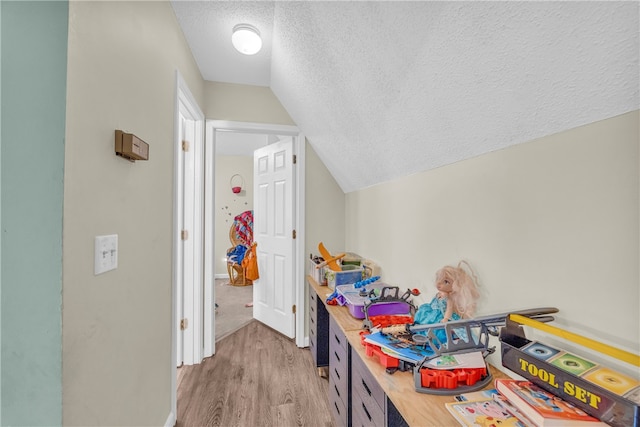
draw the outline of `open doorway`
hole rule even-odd
[[[295,174],[296,188],[294,192],[293,214],[298,238],[291,243],[294,247],[293,280],[291,291],[294,296],[296,315],[296,344],[300,347],[304,347],[306,342],[305,323],[305,285],[304,274],[305,270],[304,245],[304,160],[305,138],[295,126],[209,120],[206,123],[205,172],[205,283],[212,283],[217,278],[228,276],[226,268],[226,250],[230,248],[229,235],[230,220],[245,208],[252,207],[253,196],[245,193],[244,198],[234,194],[231,187],[238,183],[230,179],[240,171],[240,163],[236,164],[237,170],[228,170],[218,178],[216,154],[218,139],[230,138],[235,141],[242,140],[243,134],[246,141],[254,140],[255,146],[246,150],[252,153],[256,148],[263,147],[281,139],[282,135],[292,137],[294,142],[294,152],[298,158]],[[245,183],[253,181],[252,170],[243,169],[246,192],[252,194],[253,186]],[[231,205],[218,202],[217,191],[235,198]],[[247,153],[237,153],[226,151],[227,155],[242,154],[246,157]],[[245,159],[247,165],[251,162],[252,156]],[[221,307],[214,294],[211,298]],[[211,353],[215,353],[215,341]]]
[[[203,165],[203,172],[193,174],[205,180],[194,178],[204,185],[202,209],[194,209],[202,212],[202,280],[197,288],[200,301],[201,315],[193,318],[193,327],[197,325],[199,333],[193,335],[200,339],[197,348],[201,355],[200,360],[215,354],[216,323],[215,318],[215,280],[217,274],[225,276],[224,271],[216,273],[215,264],[217,257],[226,257],[227,242],[223,244],[224,249],[220,251],[215,248],[217,234],[228,236],[228,230],[217,231],[214,222],[217,210],[216,203],[215,175],[216,171],[216,136],[221,132],[226,132],[271,135],[278,139],[279,134],[289,136],[293,145],[293,153],[298,158],[295,170],[295,186],[292,215],[294,216],[294,237],[297,231],[298,238],[293,241],[293,280],[290,291],[294,296],[295,330],[295,342],[298,347],[304,347],[309,344],[305,329],[306,307],[305,309],[306,295],[304,237],[305,200],[304,196],[305,180],[305,137],[293,126],[210,120],[206,122],[205,139],[203,150],[195,150],[196,155],[195,163]],[[166,425],[173,425],[177,411],[177,378],[176,361],[177,335],[173,327],[172,378],[172,413]],[[177,159],[181,157],[179,150],[188,151],[189,144],[181,144],[180,135],[176,134]],[[174,276],[174,296],[173,319],[175,324],[177,319],[176,296],[177,280]],[[232,182],[219,178],[220,184],[224,187],[223,191],[227,191]],[[178,75],[178,96],[181,89],[188,90]],[[175,250],[174,259],[179,259],[179,253]],[[267,144],[271,140],[267,136]],[[174,225],[175,231],[180,229]]]
[[[215,258],[214,262],[216,315],[215,316],[215,337],[217,341],[236,331],[253,319],[252,301],[253,297],[253,283],[236,270],[244,255],[248,243],[246,239],[240,239],[238,234],[245,230],[244,236],[252,236],[253,222],[253,154],[255,150],[269,144],[273,137],[269,134],[216,130],[215,139],[215,172],[214,176],[215,202],[214,218],[215,230]],[[229,264],[236,261],[235,265]]]

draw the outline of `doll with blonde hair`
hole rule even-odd
[[[421,305],[416,313],[414,318],[415,324],[427,324],[442,323],[451,320],[458,320],[464,318],[472,318],[475,312],[476,307],[476,303],[479,297],[477,279],[470,266],[466,261],[460,261],[456,267],[450,266],[446,266],[437,271],[435,283],[438,292],[430,303]],[[466,265],[468,272],[462,267]]]

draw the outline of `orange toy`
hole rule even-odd
[[[325,261],[321,265],[326,263],[331,270],[336,271],[343,271],[337,261],[346,255],[343,253],[336,256],[332,256],[321,241],[318,246],[318,250]]]

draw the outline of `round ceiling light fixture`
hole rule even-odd
[[[258,29],[248,24],[239,24],[234,26],[232,36],[232,43],[236,50],[245,55],[253,55],[260,51],[262,45],[262,41]]]

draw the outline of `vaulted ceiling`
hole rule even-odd
[[[639,109],[639,23],[640,7],[638,1],[614,2],[555,2],[315,1],[172,1],[173,8],[205,80],[269,86],[346,193],[407,175],[438,167],[627,112]],[[249,23],[258,28],[264,39],[263,50],[254,56],[241,55],[231,47],[230,36],[234,24]]]

